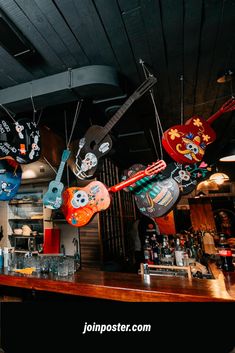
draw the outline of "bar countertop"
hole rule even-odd
[[[94,271],[86,269],[79,270],[76,274],[66,277],[62,277],[38,274],[28,275],[11,272],[4,270],[0,271],[0,288],[22,288],[37,292],[56,293],[81,297],[85,297],[127,302],[198,302],[235,301],[235,272],[225,273],[213,268],[215,279],[202,279],[194,278],[190,279],[182,277],[150,276],[144,276],[139,274],[131,273]]]

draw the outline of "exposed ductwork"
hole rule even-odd
[[[122,95],[123,92],[120,86],[120,78],[118,73],[115,68],[109,66],[97,65],[92,65],[74,69],[70,69],[64,72],[49,76],[0,90],[0,102],[3,106],[7,106],[15,112],[23,112],[32,109],[32,98],[37,109],[43,108],[49,106],[76,100],[80,97],[84,98],[88,97],[94,99],[104,99],[111,98]]]

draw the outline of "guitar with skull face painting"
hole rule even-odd
[[[110,193],[114,193],[126,187],[147,176],[154,175],[158,173],[166,168],[166,164],[163,160],[159,160],[146,168],[146,169],[140,171],[130,178],[115,185],[108,188],[100,181],[94,181],[90,182],[87,186],[83,187],[71,187],[66,189],[63,193],[63,200],[62,211],[64,214],[66,221],[70,224],[76,227],[81,227],[86,225],[93,217],[97,212],[105,210],[110,206],[111,202],[111,198]]]
[[[96,171],[98,165],[98,161],[108,153],[109,153],[112,147],[112,140],[109,134],[109,132],[113,127],[120,119],[131,105],[152,87],[156,83],[157,79],[153,76],[149,76],[136,90],[127,100],[117,111],[113,116],[106,124],[105,126],[92,125],[87,131],[82,139],[73,141],[70,147],[71,152],[71,156],[68,161],[68,164],[75,175],[78,179],[84,180],[93,176]]]
[[[13,123],[5,120],[0,120],[0,159],[13,159],[21,164],[27,164],[36,161],[40,158],[41,144],[40,136],[40,132],[35,122],[25,118],[23,118]]]
[[[166,168],[162,173],[162,177],[168,178],[170,177],[174,179],[179,185],[180,190],[180,194],[184,195],[188,194],[193,191],[198,183],[199,182],[206,178],[208,178],[210,171],[211,173],[211,168],[204,162],[199,163],[201,164],[196,163],[188,165],[183,165],[179,163],[175,162],[171,162],[173,163],[168,164]]]
[[[167,130],[163,134],[162,139],[162,143],[164,148],[169,155],[177,162],[183,164],[193,164],[202,161],[207,146],[215,141],[216,137],[216,133],[210,126],[218,117],[227,112],[232,112],[235,108],[235,99],[231,97],[231,99],[224,103],[220,109],[208,119],[206,120],[198,116],[195,116],[187,120],[184,125],[176,125]]]

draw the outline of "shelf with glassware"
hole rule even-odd
[[[39,251],[42,247],[44,230],[44,221],[45,213],[42,201],[43,195],[43,188],[33,189],[25,188],[23,187],[8,204],[8,237],[10,242],[12,246],[19,250]]]

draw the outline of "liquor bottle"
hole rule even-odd
[[[220,234],[220,238],[218,246],[218,250],[221,262],[221,269],[225,271],[228,271],[233,272],[234,270],[232,252],[229,244],[227,241],[225,234]]]
[[[144,262],[150,264],[154,263],[152,261],[152,249],[149,241],[149,237],[147,236],[146,236],[144,245],[143,249],[144,247]]]
[[[174,261],[173,260],[172,252],[171,252],[168,241],[168,237],[167,235],[163,235],[163,241],[161,251],[161,261],[167,264],[173,264]]]
[[[152,259],[154,264],[159,265],[160,263],[160,249],[159,244],[155,238],[152,243]]]
[[[176,239],[175,252],[175,261],[177,266],[184,266],[184,262],[183,261],[185,251],[180,242],[180,238],[177,237]]]

